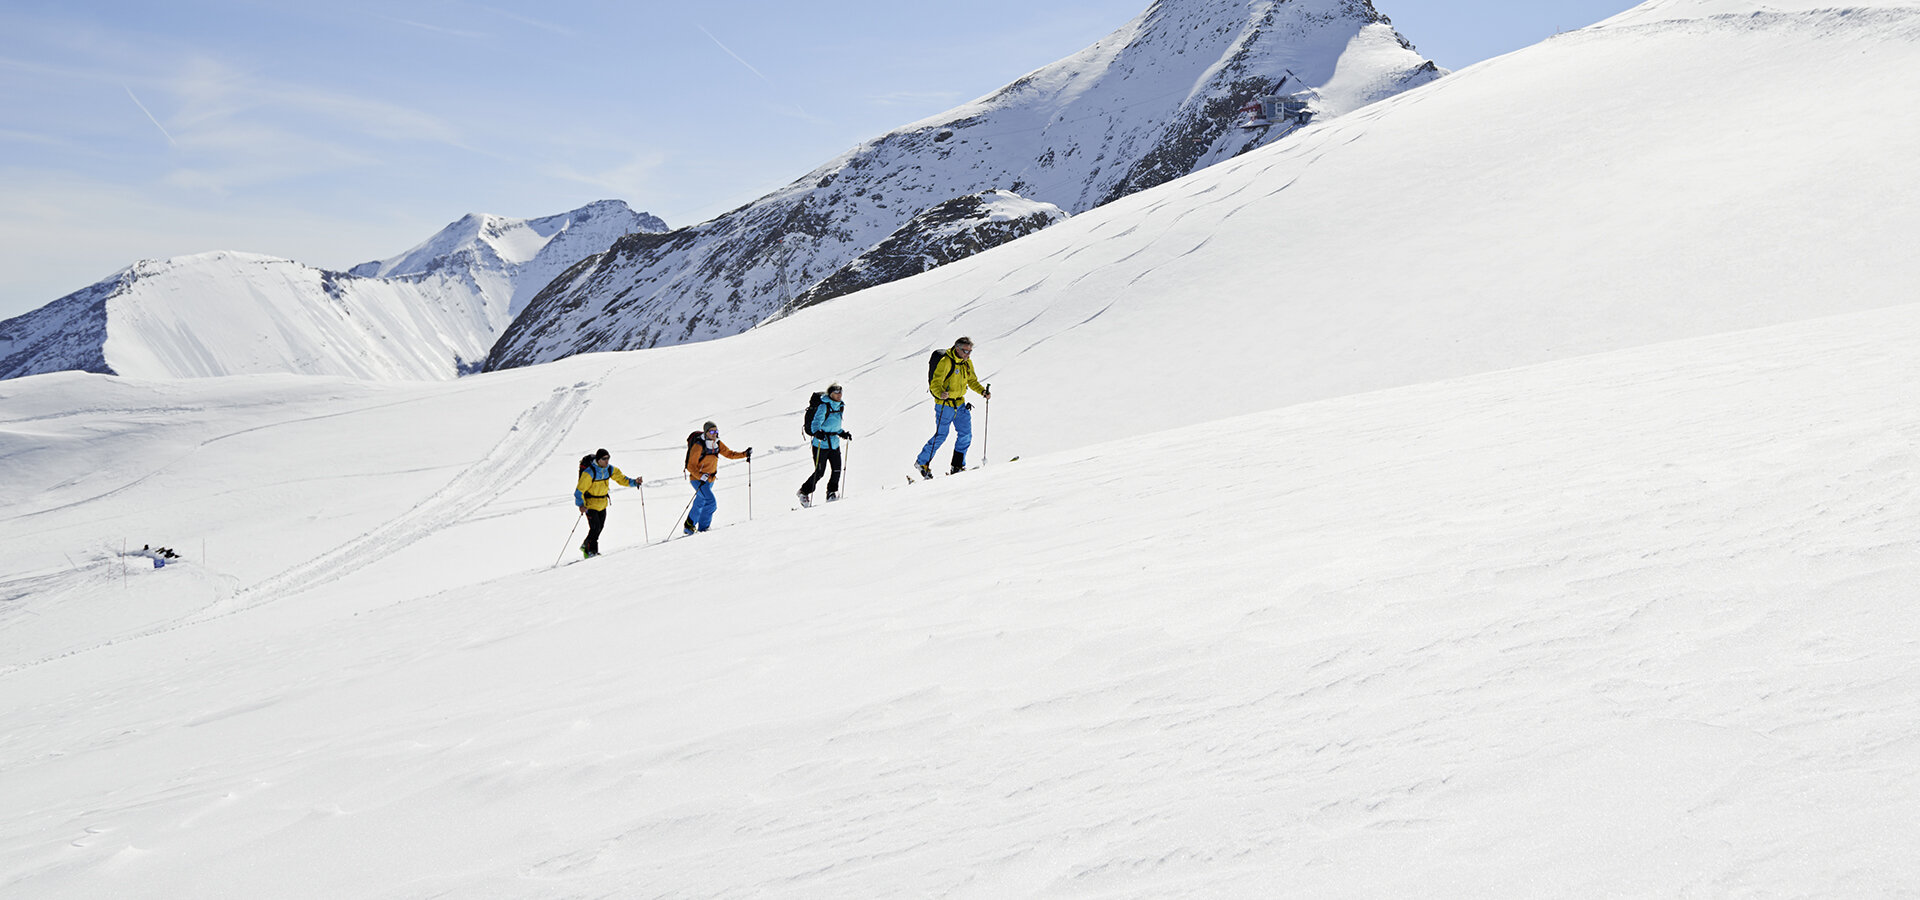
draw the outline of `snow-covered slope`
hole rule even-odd
[[[446,379],[474,369],[520,307],[558,272],[636,229],[664,230],[664,224],[617,201],[603,201],[566,214],[528,221],[469,215],[409,253],[342,274],[256,254],[216,252],[138,263],[95,285],[0,324],[0,379],[74,369],[147,378],[194,377],[280,372],[380,379]]]
[[[265,256],[225,251],[140,262],[99,284],[0,325],[0,333],[13,340],[0,364],[0,378],[76,369],[147,378],[191,378],[281,372],[379,379],[453,378],[461,367],[483,355],[494,323],[504,321],[504,309],[494,309],[458,278],[362,279]]]
[[[491,370],[520,366],[589,351],[649,347],[709,339],[739,332],[788,306],[797,294],[855,260],[922,211],[957,197],[997,188],[1076,213],[1191,172],[1291,133],[1287,128],[1241,131],[1235,113],[1248,99],[1270,92],[1292,73],[1287,90],[1317,87],[1316,114],[1331,118],[1439,77],[1439,70],[1416,54],[1367,0],[1156,0],[1140,17],[1083,52],[1032,73],[987,97],[865,143],[767,197],[708,222],[665,235],[634,235],[556,280],[514,323],[488,357]]]
[[[1644,18],[1554,39],[1245,158],[1117,202],[930,273],[825,303],[726,340],[572,359],[451,382],[406,384],[276,376],[162,382],[66,373],[0,382],[0,895],[65,897],[776,896],[1889,896],[1920,882],[1916,650],[1920,307],[1911,303],[1915,122],[1895,115],[1920,52],[1920,8],[1884,3],[1867,9]],[[907,462],[929,430],[924,351],[971,334],[999,413],[976,409],[978,472],[907,486]],[[789,509],[808,462],[795,423],[807,392],[833,379],[848,387],[849,499],[818,510]],[[708,417],[755,459],[722,468],[718,531],[658,545],[686,503],[679,438]],[[550,569],[580,538],[568,499],[578,454],[602,445],[649,486],[616,493],[603,559]],[[1623,121],[1606,159],[1567,141],[1573,120]],[[188,560],[157,571],[121,543],[173,546]],[[1758,115],[1777,101],[1798,104],[1792,122]]]
[[[1912,810],[1920,807],[1913,547],[1920,537],[1911,383],[1920,373],[1920,307],[1908,307],[1313,404],[1052,454],[908,488],[865,474],[841,504],[787,513],[790,464],[760,471],[757,520],[747,523],[741,464],[723,470],[724,528],[642,550],[642,517],[661,538],[685,491],[666,484],[617,494],[605,559],[546,569],[572,541],[565,498],[571,452],[603,440],[630,469],[665,475],[671,442],[619,430],[638,379],[604,356],[513,373],[464,391],[289,384],[284,406],[247,410],[246,382],[193,384],[200,441],[128,444],[98,458],[87,515],[50,513],[8,523],[51,534],[10,544],[4,689],[0,892],[38,898],[568,896],[1476,896],[1896,895],[1920,877]],[[68,432],[179,400],[176,385],[115,385],[68,373],[34,380],[34,405],[95,404]],[[113,556],[115,532],[184,549],[190,560],[158,571]],[[286,467],[244,484],[216,473],[255,453]],[[241,511],[262,539],[245,541],[205,507]],[[765,450],[775,423],[727,424]],[[394,447],[390,430],[421,418],[436,424]],[[276,498],[270,513],[225,492]]]

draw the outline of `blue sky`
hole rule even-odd
[[[717,0],[703,3],[344,0],[323,4],[233,0],[83,3],[11,0],[0,10],[0,318],[17,315],[98,280],[135,261],[219,249],[253,251],[336,269],[402,252],[469,211],[527,218],[561,212],[601,198],[622,199],[677,226],[700,222],[781,186],[865,139],[977,97],[1086,46],[1143,11],[1150,0],[987,0],[942,4],[863,0],[808,4]],[[1602,19],[1636,5],[1629,0],[1374,0],[1426,56],[1454,70]]]

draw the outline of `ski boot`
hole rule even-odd
[[[802,508],[811,508],[811,495],[805,492],[799,492],[797,495]],[[829,494],[827,499],[832,500],[833,495]]]
[[[917,464],[918,473],[924,481],[933,479],[933,472],[931,471],[930,464]]]

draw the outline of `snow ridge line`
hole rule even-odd
[[[1650,33],[1682,30],[1697,34],[1725,31],[1765,31],[1818,26],[1827,34],[1846,33],[1888,40],[1920,40],[1920,10],[1901,8],[1858,6],[1837,6],[1815,10],[1793,11],[1768,10],[1745,13],[1724,13],[1697,17],[1630,21],[1612,25],[1600,24],[1554,36],[1558,40],[1583,35],[1608,36],[1619,33]]]

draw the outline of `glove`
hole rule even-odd
[[[713,481],[714,476],[709,474],[703,474],[700,478],[702,481],[710,483]]]
[[[849,433],[845,431],[838,432],[839,437],[844,440],[851,440],[853,436]]]
[[[753,448],[749,447],[744,452],[744,458],[750,461],[753,452]]]

